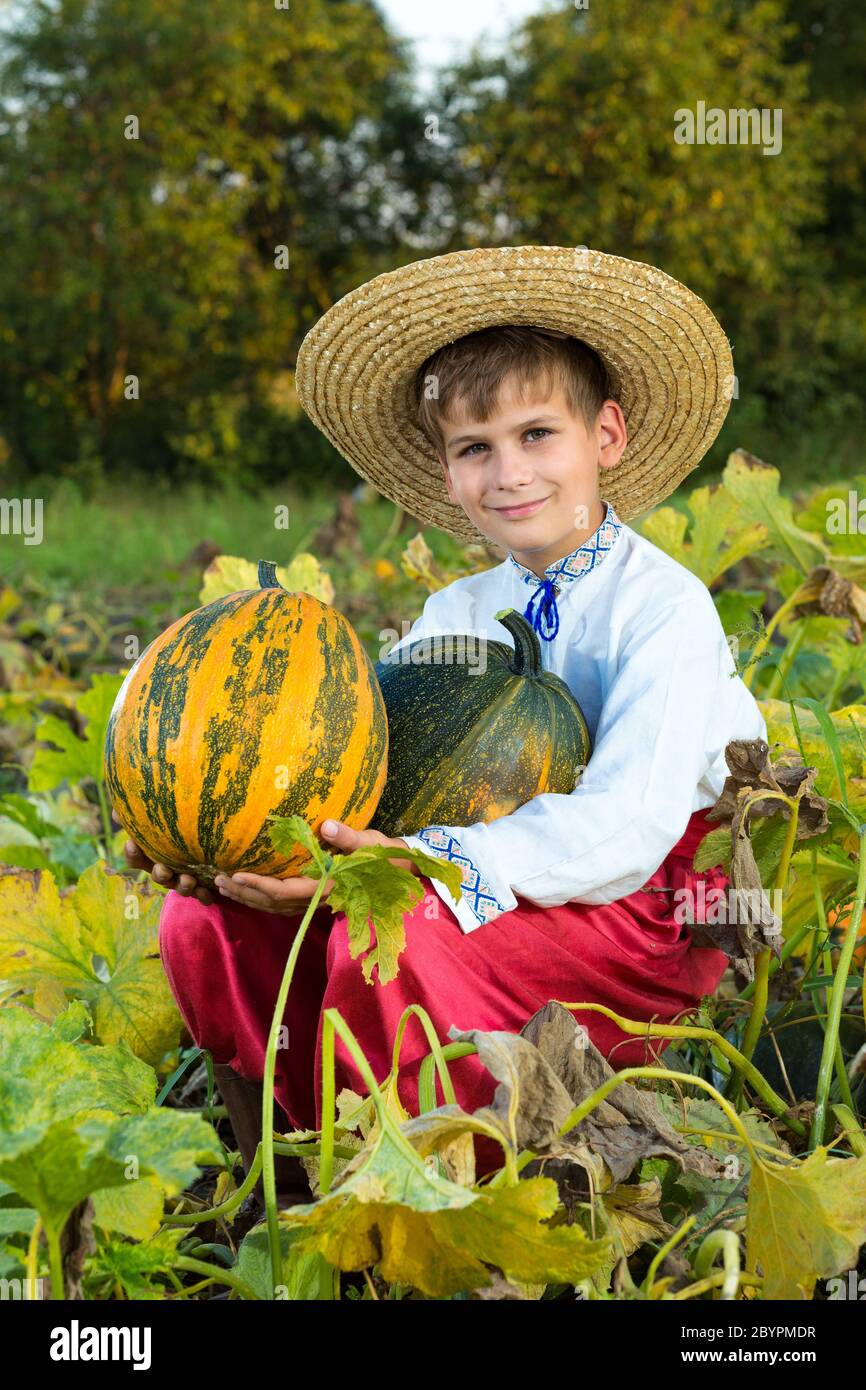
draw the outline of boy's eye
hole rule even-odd
[[[473,456],[471,452],[477,448],[487,448],[485,444],[479,441],[461,450],[458,456],[461,457]],[[544,436],[553,433],[550,429],[543,427],[534,427],[527,431],[525,437],[532,435],[539,435]]]

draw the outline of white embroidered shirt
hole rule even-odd
[[[464,880],[458,901],[438,879],[429,881],[466,933],[516,907],[516,894],[540,906],[553,907],[572,901],[603,905],[630,894],[648,880],[683,834],[693,811],[713,805],[728,773],[723,750],[731,739],[767,738],[766,725],[755,700],[740,678],[710,592],[697,577],[620,520],[608,502],[604,522],[587,541],[546,569],[548,584],[510,555],[499,566],[457,580],[429,596],[410,632],[390,649],[387,660],[420,638],[447,633],[478,634],[513,646],[513,638],[493,614],[509,606],[530,615],[549,604],[539,631],[543,666],[561,676],[582,707],[593,744],[588,765],[571,793],[544,793],[489,824],[423,826],[403,837],[409,845],[460,864]]]

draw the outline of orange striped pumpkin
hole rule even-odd
[[[862,969],[866,964],[866,911],[864,911],[857,932],[857,939],[852,958],[852,967]],[[847,932],[853,907],[853,901],[836,909],[832,909],[827,913],[828,926],[839,928],[843,938]]]
[[[182,617],[150,644],[128,673],[118,693],[108,723],[104,754],[106,782],[120,825],[154,859],[211,883],[216,872],[248,871],[285,878],[303,873],[310,856],[298,848],[289,860],[270,846],[268,815],[300,814],[315,831],[328,816],[361,830],[369,825],[383,790],[387,767],[388,736],[385,706],[374,668],[352,626],[337,610],[305,592],[289,592],[278,583],[272,562],[259,562],[259,588],[227,595]]]

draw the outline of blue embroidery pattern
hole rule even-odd
[[[540,580],[536,574],[523,565],[509,552],[509,559],[525,583],[537,587],[523,614],[545,641],[553,640],[559,629],[559,617],[555,596],[565,584],[569,584],[596,569],[615,544],[623,525],[610,503],[605,502],[606,514],[600,526],[589,538],[568,555],[546,567],[544,580]]]
[[[461,868],[463,876],[460,893],[480,925],[506,912],[505,906],[498,900],[488,882],[484,879],[476,865],[464,852],[459,842],[441,826],[428,826],[416,832],[418,838],[423,840],[433,854],[458,864]]]

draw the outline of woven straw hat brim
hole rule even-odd
[[[485,540],[458,504],[450,502],[436,453],[416,424],[413,384],[418,367],[437,349],[463,335],[497,324],[525,324],[557,329],[586,341],[606,361],[613,395],[622,405],[630,439],[619,463],[602,474],[602,493],[624,521],[663,501],[699,462],[717,435],[729,407],[734,377],[730,344],[714,315],[699,297],[669,275],[650,265],[579,247],[526,246],[470,249],[416,261],[378,276],[345,295],[323,315],[302,341],[296,367],[296,391],[306,413],[360,475],[417,519],[466,540]]]

